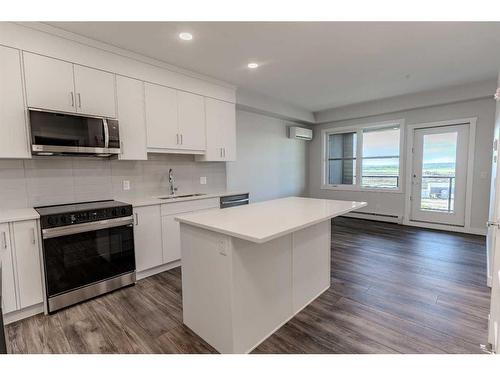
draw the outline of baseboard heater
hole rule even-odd
[[[379,221],[387,221],[391,222],[400,223],[401,221],[401,217],[397,215],[385,214],[369,212],[351,212],[340,216],[346,217],[359,218],[369,219]]]

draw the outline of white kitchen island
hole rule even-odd
[[[343,201],[293,197],[284,198],[221,210],[212,210],[179,216],[181,235],[183,320],[186,325],[221,353],[248,353],[330,287],[330,260],[331,228],[330,219],[365,206],[365,202]]]

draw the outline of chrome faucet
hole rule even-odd
[[[169,169],[169,173],[168,178],[169,183],[170,195],[175,195],[175,191],[178,189],[174,187],[175,180],[174,179],[173,170],[171,169]]]

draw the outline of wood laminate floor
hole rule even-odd
[[[481,353],[479,345],[486,343],[489,305],[489,290],[486,286],[486,267],[485,238],[354,219],[336,218],[332,227],[332,261],[331,288],[259,346],[253,353]],[[215,353],[214,349],[182,324],[181,272],[178,268],[140,281],[136,285],[69,308],[50,316],[39,315],[6,326],[9,353]]]

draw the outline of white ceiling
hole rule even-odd
[[[243,88],[270,96],[308,110],[314,111],[377,99],[488,79],[496,77],[500,63],[500,23],[439,22],[435,23],[343,22],[185,22],[52,22],[51,25],[103,42],[107,43],[231,83]],[[181,31],[189,31],[195,36],[191,42],[179,41],[177,34]],[[245,66],[250,60],[262,64],[257,70],[251,71]]]

